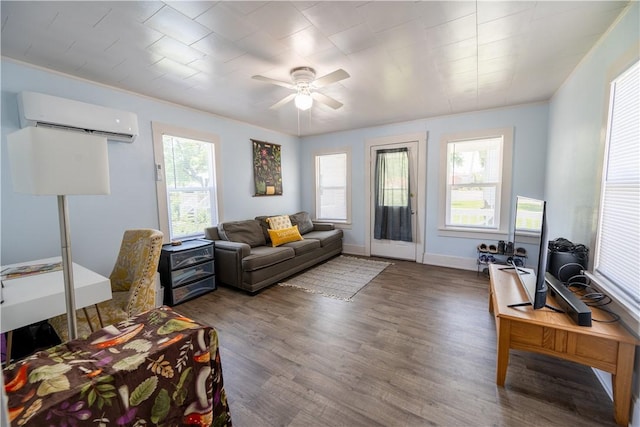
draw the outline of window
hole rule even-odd
[[[187,130],[154,123],[153,127],[160,228],[169,240],[186,239],[203,236],[205,228],[218,224],[218,191],[216,183],[216,145],[217,137]]]
[[[441,146],[442,172],[441,178],[443,183],[441,189],[441,229],[446,231],[469,232],[508,233],[508,215],[510,206],[511,176],[512,129],[499,129],[460,135],[450,135],[443,137]]]
[[[640,115],[640,63],[636,63],[611,83],[604,166],[597,239],[594,263],[595,280],[615,299],[637,317],[640,313],[640,270],[637,263],[640,258]]]
[[[350,223],[350,155],[349,151],[336,151],[338,152],[323,153],[315,155],[315,203],[316,219],[335,222]]]

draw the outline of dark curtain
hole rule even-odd
[[[377,150],[375,174],[375,203],[374,238],[379,239],[412,242],[412,231],[411,222],[412,218],[409,176],[409,157],[407,148]]]

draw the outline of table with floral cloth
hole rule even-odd
[[[5,388],[8,400],[8,414],[12,426],[166,426],[232,426],[231,418],[224,389],[217,333],[214,328],[201,325],[163,306],[95,332],[85,339],[74,340],[35,354],[8,366],[3,371]]]

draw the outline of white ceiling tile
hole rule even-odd
[[[109,13],[111,8],[108,4],[101,2],[83,2],[79,1],[73,3],[73,7],[67,8],[57,14],[53,22],[59,24],[60,28],[71,27],[67,29],[71,29],[75,26],[86,27],[88,28],[96,26]]]
[[[425,45],[427,36],[423,25],[418,21],[412,21],[399,25],[391,29],[379,32],[375,34],[375,38],[378,44],[383,46],[388,49],[398,49],[413,45],[414,46]]]
[[[246,54],[233,59],[220,65],[220,75],[226,75],[232,73],[236,73],[235,78],[244,80],[245,85],[251,75],[262,74],[273,67],[272,63],[248,54]]]
[[[161,55],[183,64],[187,64],[198,59],[202,59],[205,55],[205,54],[170,37],[166,36],[146,48],[151,52],[157,55]]]
[[[517,13],[493,20],[478,25],[478,44],[484,44],[526,33],[530,25],[533,12],[533,9],[528,8]]]
[[[170,7],[165,6],[146,21],[145,20],[144,24],[183,43],[189,45],[201,39],[210,33],[211,30]]]
[[[283,44],[287,46],[298,54],[307,57],[312,55],[317,52],[321,52],[335,47],[335,45],[322,33],[316,28],[312,26],[310,26],[289,36],[281,40]]]
[[[10,25],[14,24],[26,28],[39,28],[48,27],[54,20],[58,14],[58,6],[53,2],[41,2],[38,8],[38,13],[34,13],[33,8],[33,3],[24,1],[2,1],[0,9],[2,18],[3,28],[4,29],[5,22]]]
[[[471,38],[443,46],[438,47],[429,51],[429,55],[434,57],[438,61],[443,62],[456,60],[477,55],[478,47],[476,38]]]
[[[537,2],[533,1],[481,1],[477,3],[477,9],[478,23],[481,24],[498,19],[502,18],[522,12],[526,10],[533,10],[536,6]]]
[[[110,1],[109,6],[113,9],[119,11],[122,15],[130,17],[141,23],[143,23],[164,7],[164,3],[160,1]]]
[[[339,2],[318,1],[302,2],[173,2],[149,1],[61,2],[2,1],[1,49],[4,56],[261,126],[295,134],[320,133],[548,99],[607,29],[628,2],[585,1],[524,3],[471,1]],[[341,67],[352,76],[320,90],[345,104],[338,111],[319,104],[301,116],[291,102],[275,112],[267,108],[290,93],[288,89],[251,79],[255,73],[289,82],[291,69],[297,66],[312,66],[320,77]]]
[[[123,41],[127,44],[134,45],[142,49],[147,47],[162,38],[164,34],[149,27],[140,22],[127,13],[127,9],[113,8],[108,15],[103,18],[94,28],[103,33],[110,33],[119,41]]]
[[[391,2],[385,1],[377,2],[373,1],[358,7],[358,10],[368,26],[374,33],[386,30],[401,24],[408,22],[417,18],[419,13],[419,8],[416,3],[411,2]]]
[[[155,54],[145,48],[132,44],[127,41],[119,40],[103,52],[101,56],[112,58],[114,62],[121,58],[127,61],[135,60],[134,61],[135,66],[143,68],[160,60],[164,56]],[[130,72],[135,72],[135,69],[131,68]]]
[[[518,58],[517,56],[503,56],[482,61],[478,61],[478,75],[488,74],[503,73],[502,78],[505,79],[508,74],[512,74],[516,66]]]
[[[158,72],[163,76],[167,75],[175,77],[182,79],[189,77],[193,75],[199,71],[180,63],[175,61],[168,58],[164,58],[159,61],[151,65],[149,68]]]
[[[276,57],[286,51],[288,48],[287,44],[274,38],[269,34],[261,30],[244,37],[235,43],[237,47],[251,55],[260,57],[264,59],[270,59]]]
[[[320,31],[327,36],[343,31],[360,24],[364,21],[354,2],[326,2],[322,1],[317,3],[311,7],[303,10],[303,15]]]
[[[152,63],[141,57],[130,57],[113,68],[114,71],[121,75],[126,75],[126,77],[120,81],[128,81],[133,84],[139,79],[152,80],[157,78],[166,73],[167,71],[155,69],[151,65],[162,59],[161,57]]]
[[[507,56],[512,56],[521,53],[526,43],[522,38],[512,37],[488,43],[478,45],[478,57],[480,61],[482,61]]]
[[[427,45],[430,48],[434,48],[448,45],[477,37],[476,36],[475,13],[464,17],[453,20],[438,26],[427,28],[425,31],[426,35]]]
[[[347,55],[346,55],[336,47],[332,46],[331,48],[325,50],[319,51],[305,57],[314,67],[323,66],[330,69],[344,68],[348,73],[348,69],[349,60]]]
[[[214,33],[212,33],[190,46],[202,52],[203,52],[219,61],[225,62],[245,54],[246,52],[235,44]]]
[[[179,1],[166,1],[165,3],[179,12],[191,19],[194,19],[209,9],[214,5],[214,2],[208,1],[191,1],[181,0]]]
[[[477,73],[478,69],[478,62],[476,56],[472,56],[452,61],[438,62],[437,63],[438,68],[443,76],[448,76],[452,77],[459,74]]]
[[[304,29],[311,25],[311,24],[301,12],[288,2],[269,2],[247,15],[247,18],[262,30],[270,34],[274,37],[278,39],[288,36]]]
[[[451,21],[476,13],[476,1],[425,1],[418,3],[418,7],[420,19],[426,28],[437,26],[445,23]]]
[[[264,6],[268,2],[264,1],[229,1],[224,4],[235,13],[239,15],[247,15],[256,10]]]
[[[374,35],[366,24],[359,24],[359,25],[329,36],[329,39],[344,53],[349,54],[373,47],[376,43]]]
[[[232,2],[222,2],[217,4],[195,19],[196,21],[214,31],[217,35],[232,41],[236,41],[245,37],[259,30],[260,26],[255,26],[242,15],[232,9],[237,4]]]

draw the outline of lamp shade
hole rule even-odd
[[[295,97],[295,98],[294,102],[297,108],[303,111],[307,110],[311,107],[313,103],[313,99],[309,93],[299,92]]]
[[[16,192],[38,195],[86,195],[110,193],[107,139],[103,137],[55,129],[36,127],[26,127],[7,136],[9,160],[13,187]]]

